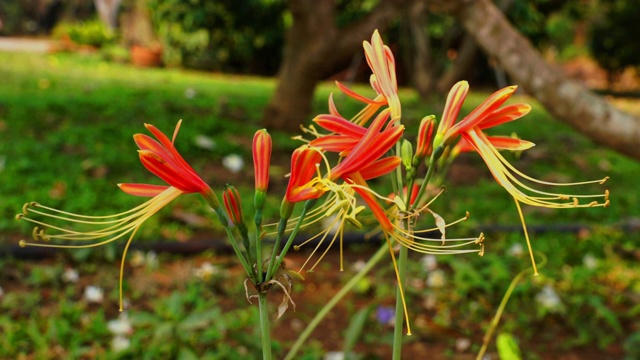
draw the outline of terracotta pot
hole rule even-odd
[[[135,45],[130,48],[131,61],[135,66],[144,67],[159,67],[162,63],[162,49],[159,47],[155,47],[151,48]]]

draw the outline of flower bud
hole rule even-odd
[[[402,141],[401,148],[401,156],[402,162],[405,167],[405,169],[409,170],[412,166],[413,148],[411,142],[410,142],[406,139]]]
[[[255,187],[256,191],[266,192],[268,187],[269,179],[269,169],[272,147],[272,141],[270,136],[266,129],[261,129],[255,133],[252,149],[255,175]]]
[[[435,116],[431,115],[430,116],[424,117],[421,122],[419,127],[417,139],[417,144],[413,162],[414,166],[418,164],[426,157],[431,155],[432,149],[432,138],[435,120]]]
[[[266,201],[266,193],[269,182],[269,170],[272,147],[272,140],[266,129],[261,129],[255,133],[252,148],[254,166],[255,188],[254,205],[257,210],[263,209]]]
[[[236,188],[230,185],[226,185],[226,189],[223,193],[223,201],[225,209],[229,218],[233,224],[240,227],[244,226],[244,221],[241,206],[240,196]]]

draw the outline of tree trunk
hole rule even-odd
[[[520,85],[542,103],[551,114],[588,136],[596,142],[633,157],[640,158],[640,119],[615,108],[603,98],[596,95],[583,86],[567,78],[558,70],[547,63],[526,38],[517,31],[490,0],[438,0],[440,4],[449,8],[481,47],[492,57],[495,57],[509,75],[514,83]]]
[[[121,0],[94,0],[94,4],[97,11],[100,19],[110,30],[114,30],[117,26],[117,15]]]
[[[126,46],[138,45],[148,47],[153,46],[157,44],[157,39],[154,32],[149,9],[146,0],[127,0],[121,4],[123,8],[120,19],[120,25],[123,41]]]
[[[458,49],[457,55],[451,67],[438,79],[436,87],[437,91],[442,94],[446,94],[457,81],[464,77],[464,74],[468,72],[476,58],[476,53],[478,48],[472,36],[469,33],[465,34],[462,42]]]
[[[347,63],[354,53],[362,49],[362,41],[369,39],[375,28],[384,30],[400,11],[402,6],[409,2],[408,0],[381,1],[366,17],[351,25],[343,28],[337,28],[335,24],[335,3],[331,0],[290,0],[289,5],[293,18],[293,24],[287,35],[284,54],[278,77],[278,84],[276,89],[264,111],[262,123],[266,128],[293,131],[297,131],[310,112],[315,88],[317,83],[328,76],[341,64]]]
[[[426,2],[417,1],[411,7],[409,11],[409,17],[408,21],[413,48],[413,71],[412,76],[413,80],[413,84],[422,99],[427,99],[430,95],[433,89],[433,65],[431,59],[431,41],[426,29],[428,25],[428,18]]]
[[[446,94],[454,84],[465,76],[473,65],[476,58],[477,51],[479,50],[472,34],[466,32],[459,47],[457,56],[453,64],[438,80],[436,87],[437,91],[442,94]],[[499,0],[499,9],[506,14],[513,3],[513,0]],[[499,78],[500,69],[496,69],[496,77]],[[500,83],[498,78],[496,82]]]

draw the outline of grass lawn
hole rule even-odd
[[[32,201],[82,214],[114,214],[136,206],[141,200],[118,191],[117,182],[159,182],[140,165],[131,135],[146,131],[143,124],[150,123],[170,134],[179,118],[184,120],[176,144],[181,153],[217,192],[228,182],[236,185],[244,196],[246,214],[250,214],[253,187],[250,141],[259,127],[262,110],[276,84],[270,79],[190,72],[171,69],[141,69],[105,62],[95,55],[33,55],[0,52],[0,247],[15,244],[18,239],[30,236],[31,227],[13,220],[25,202]],[[622,229],[640,216],[640,192],[637,187],[640,163],[600,147],[549,116],[533,99],[525,99],[535,108],[526,118],[499,127],[500,134],[513,133],[538,145],[524,154],[509,155],[516,167],[535,178],[561,182],[589,180],[610,176],[611,208],[557,210],[523,209],[532,228],[534,248],[548,259],[539,277],[528,277],[516,288],[498,331],[515,336],[530,359],[557,358],[564,353],[615,359],[640,346],[638,299],[640,295],[639,234]],[[418,355],[430,348],[446,356],[454,354],[456,341],[470,338],[472,346],[461,354],[473,354],[482,342],[482,336],[511,279],[530,264],[518,246],[524,245],[515,206],[506,192],[496,185],[477,154],[460,156],[446,180],[448,191],[432,208],[450,220],[471,212],[471,219],[453,231],[462,236],[483,230],[487,236],[485,257],[439,257],[436,271],[424,269],[416,253],[409,294],[418,334],[408,340],[407,352]],[[242,277],[225,255],[209,252],[190,258],[161,253],[158,266],[153,262],[131,264],[125,291],[132,304],[130,314],[135,330],[123,358],[170,357],[232,358],[257,351],[260,339],[251,333],[258,311],[245,303]],[[107,321],[117,317],[117,265],[122,243],[101,251],[57,254],[55,260],[29,261],[1,257],[0,333],[10,334],[0,341],[0,359],[31,355],[41,358],[114,358]],[[340,346],[350,316],[367,308],[371,331],[360,335],[356,352],[385,359],[392,331],[375,321],[376,308],[388,305],[394,286],[391,267],[378,270],[338,311],[342,315],[328,321],[325,331],[305,349],[309,358]],[[148,221],[136,238],[141,243],[151,240],[185,241],[194,237],[220,237],[221,231],[197,196],[187,196]],[[317,288],[330,293],[347,280],[350,272],[335,273],[335,255],[293,292],[300,306],[277,323],[276,339],[282,350],[319,307]],[[273,133],[275,150],[268,218],[274,220],[285,185],[290,151],[298,144],[286,134]],[[402,90],[403,118],[410,139],[423,115],[441,114],[443,100],[423,103],[412,90]],[[103,305],[91,304],[81,297],[85,287],[94,284],[107,290]],[[318,89],[314,113],[326,112],[326,97],[336,87],[328,83]],[[204,262],[216,263],[218,274],[203,280],[192,273]],[[240,155],[245,167],[235,174],[221,165],[228,155]],[[335,98],[342,113],[351,114],[358,108],[340,95]],[[352,262],[365,258],[370,250],[359,244],[347,258]],[[471,93],[463,113],[469,111],[489,94]],[[81,271],[79,282],[64,282],[63,275],[70,267]],[[424,284],[436,272],[446,285],[437,287]],[[560,301],[556,307],[544,302],[555,294]],[[303,261],[292,256],[293,265]],[[211,350],[208,344],[223,344]]]

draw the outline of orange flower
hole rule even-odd
[[[363,45],[367,62],[372,71],[370,78],[370,84],[377,94],[374,99],[370,99],[356,93],[338,82],[336,82],[337,86],[346,94],[355,99],[368,104],[364,111],[356,116],[355,122],[362,125],[369,119],[371,114],[375,113],[381,106],[388,105],[391,110],[392,121],[397,121],[401,116],[401,105],[399,100],[395,68],[395,60],[392,52],[383,42],[377,29],[373,34],[370,43],[364,40]]]
[[[609,178],[583,182],[565,183],[553,183],[539,180],[531,177],[519,171],[508,162],[500,153],[498,149],[517,150],[525,150],[533,146],[533,143],[515,138],[488,136],[482,130],[518,119],[527,114],[531,108],[528,104],[513,104],[501,107],[516,90],[516,86],[510,86],[499,90],[494,93],[458,123],[454,125],[454,121],[465,99],[468,88],[467,82],[460,82],[453,87],[449,95],[441,123],[436,136],[439,146],[446,146],[459,136],[463,137],[452,151],[454,155],[460,152],[474,150],[482,157],[497,183],[505,189],[514,199],[521,221],[535,272],[537,272],[523,214],[520,207],[520,203],[541,207],[552,208],[575,208],[582,207],[609,206],[608,190],[601,194],[589,195],[574,194],[562,192],[557,193],[540,190],[532,186],[533,184],[564,187],[597,183],[602,184]],[[582,202],[581,199],[602,199]]]
[[[321,196],[324,192],[321,186],[312,182],[312,178],[317,172],[317,167],[322,159],[322,155],[320,149],[305,145],[298,148],[293,152],[291,160],[291,171],[288,185],[285,194],[285,201],[292,203],[317,198]]]
[[[350,148],[344,149],[348,154],[338,165],[328,171],[326,179],[322,179],[319,174],[317,179],[312,181],[313,175],[318,172],[316,167],[323,158],[320,148],[306,145],[297,149],[292,156],[291,169],[291,175],[285,198],[289,202],[295,202],[317,198],[326,192],[328,182],[333,183],[349,174],[364,171],[368,178],[376,177],[389,172],[399,164],[399,158],[391,157],[380,159],[385,153],[389,151],[400,138],[404,130],[404,126],[391,124],[382,130],[389,116],[390,110],[385,108],[374,120],[361,136],[357,130],[359,127],[339,117],[325,117],[321,125],[342,133],[340,136],[351,136],[355,139],[359,137],[356,143]],[[335,151],[337,150],[326,143],[313,142],[309,144],[314,146],[320,143]]]
[[[384,126],[391,110],[385,109],[376,117],[357,144],[353,147],[343,161],[331,170],[330,179],[335,180],[347,175],[361,170],[380,158],[394,146],[401,137],[404,131],[404,126],[391,123],[383,130]]]
[[[447,145],[456,140],[458,136],[475,127],[482,129],[486,129],[511,121],[515,120],[527,114],[531,109],[530,105],[523,103],[513,104],[501,107],[513,94],[516,90],[518,86],[512,86],[506,87],[497,91],[491,95],[481,104],[459,122],[455,123],[461,108],[466,98],[469,87],[467,81],[460,81],[453,86],[448,96],[442,118],[437,131],[436,137],[434,141],[434,146]],[[516,149],[525,145],[516,142],[511,143]]]
[[[163,133],[153,125],[145,124],[145,127],[156,137],[157,141],[147,135],[141,134],[134,135],[134,140],[139,148],[139,156],[142,163],[148,170],[163,180],[168,184],[184,193],[199,193],[205,195],[212,191],[210,188],[181,156],[174,146],[174,142],[180,128],[181,120],[176,125],[173,136],[171,140]],[[146,184],[139,184],[127,183],[117,185],[126,193],[137,196],[154,197],[170,187],[165,186]]]
[[[134,138],[140,149],[140,157],[145,167],[169,184],[169,186],[144,184],[119,184],[120,188],[127,193],[138,196],[153,197],[147,202],[130,210],[118,214],[102,216],[90,216],[75,214],[48,207],[34,202],[24,204],[22,213],[15,218],[36,224],[32,232],[34,241],[43,240],[47,241],[56,240],[80,243],[61,245],[46,243],[20,241],[21,246],[55,247],[60,248],[89,248],[106,244],[128,236],[122,257],[120,272],[120,306],[122,311],[122,285],[125,257],[135,234],[143,223],[179,196],[188,193],[200,193],[214,209],[219,208],[219,203],[214,193],[209,187],[184,160],[174,147],[173,142],[180,126],[178,122],[171,142],[165,135],[152,125],[145,125],[156,137],[158,141],[138,133]],[[49,224],[38,218],[50,218],[56,222],[64,221],[86,227],[91,226],[95,230],[83,231],[70,230],[58,225]]]

